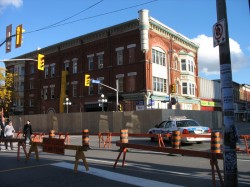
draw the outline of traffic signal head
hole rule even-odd
[[[22,33],[26,31],[22,28],[22,24],[16,27],[16,40],[15,45],[16,43],[16,48],[21,47],[22,43]]]
[[[171,84],[170,88],[171,86],[170,90],[171,88],[171,93],[175,93],[176,91],[176,89],[175,84]]]
[[[118,111],[122,111],[122,105],[120,104],[118,104]]]
[[[41,54],[38,54],[38,70],[40,70],[44,71],[44,65],[45,61],[44,58],[45,56]]]
[[[85,86],[90,86],[90,75],[89,74],[85,74]]]

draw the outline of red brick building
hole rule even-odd
[[[84,86],[84,80],[85,74],[89,74],[92,79],[98,80],[102,83],[116,89],[116,80],[118,80],[119,102],[122,106],[123,110],[139,110],[163,108],[167,108],[191,110],[200,110],[197,85],[198,69],[197,55],[198,45],[194,43],[189,39],[153,18],[149,17],[147,9],[139,11],[139,19],[136,19],[116,25],[49,46],[40,50],[25,54],[15,58],[21,58],[23,59],[32,58],[36,60],[38,53],[45,55],[45,70],[41,71],[37,69],[37,62],[33,61],[21,61],[6,64],[7,69],[16,73],[17,66],[25,69],[24,73],[17,76],[18,85],[23,84],[23,95],[14,96],[13,101],[16,107],[23,108],[23,114],[36,114],[53,112],[57,113],[66,111],[71,112],[98,111],[102,110],[97,101],[102,93],[108,100],[104,105],[104,110],[109,111],[116,111],[116,91],[99,84],[92,84],[88,87]],[[68,106],[64,105],[66,97],[70,99],[71,105]],[[24,84],[19,81],[24,77]],[[169,104],[170,99],[173,105]]]

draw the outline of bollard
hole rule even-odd
[[[220,153],[220,133],[218,132],[212,132],[211,135],[211,153]]]
[[[181,140],[180,131],[176,130],[177,131],[173,131],[172,134],[171,142],[172,144],[172,148],[179,149],[180,147]]]
[[[49,138],[55,138],[55,131],[53,130],[52,129],[49,133]]]
[[[82,146],[89,146],[89,130],[87,129],[83,129],[82,132]]]
[[[128,129],[121,129],[120,132],[120,142],[123,143],[128,143]]]

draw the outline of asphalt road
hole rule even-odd
[[[37,186],[35,187],[46,186],[94,186],[110,187],[117,186],[121,187],[136,186],[191,186],[199,186],[208,187],[212,186],[212,181],[210,160],[203,158],[177,155],[173,155],[165,153],[146,151],[131,149],[127,152],[124,167],[121,166],[122,156],[115,169],[113,167],[116,159],[119,153],[119,147],[114,146],[119,137],[112,137],[112,143],[110,148],[99,148],[98,136],[90,136],[90,143],[91,149],[84,153],[90,170],[86,171],[82,161],[80,160],[78,168],[78,173],[74,173],[75,156],[76,152],[72,150],[66,150],[64,155],[51,154],[42,151],[41,146],[39,149],[39,160],[36,160],[35,153],[31,153],[31,157],[27,162],[21,149],[21,159],[17,161],[17,151],[0,151],[0,186],[6,187],[23,186]],[[240,187],[250,186],[250,157],[245,153],[237,153],[238,160],[237,164],[238,168],[238,183]],[[202,143],[204,144],[182,145],[181,148],[184,149],[206,151],[210,150],[210,143]],[[129,138],[130,143],[134,143],[158,146],[157,142],[152,142],[147,138],[133,138]],[[240,134],[250,134],[250,123],[237,124]],[[81,145],[82,136],[70,136],[71,144]],[[223,163],[220,159],[218,163],[221,174],[223,175]],[[215,173],[216,179],[216,186],[220,186],[220,182],[217,173]],[[166,147],[171,146],[167,142]]]

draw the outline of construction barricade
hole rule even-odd
[[[173,154],[179,154],[185,156],[183,155],[198,157],[206,158],[210,159],[210,162],[212,173],[213,186],[215,186],[215,167],[218,174],[220,181],[222,187],[223,185],[223,181],[218,165],[218,159],[223,159],[223,154],[221,153],[216,153],[211,150],[210,152],[204,151],[185,150],[183,149],[175,148],[157,147],[153,146],[136,144],[128,143],[124,143],[121,141],[117,141],[115,145],[120,147],[120,151],[117,158],[114,163],[113,168],[116,168],[116,166],[123,152],[122,167],[124,167],[127,150],[128,148],[144,150],[159,152],[163,152]],[[177,137],[178,141],[179,141],[180,137]]]
[[[237,151],[242,152],[244,152],[248,154],[249,157],[250,155],[250,145],[248,145],[248,140],[250,139],[250,135],[240,135],[239,138],[242,139],[243,139],[245,145],[245,149],[244,150],[239,148],[237,148]]]
[[[103,146],[103,148],[106,148],[106,146],[109,148],[111,148],[111,145],[112,133],[108,132],[109,133],[100,133],[99,131],[98,135],[99,141],[99,148],[101,148],[101,143]],[[106,140],[105,138],[106,135]]]
[[[62,133],[58,133],[59,137],[57,138],[54,133],[54,135],[53,136],[51,130],[48,138],[43,137],[43,141],[41,142],[31,142],[31,145],[29,151],[26,155],[26,160],[29,160],[30,157],[32,152],[36,153],[35,154],[36,160],[40,160],[39,159],[38,145],[43,147],[43,151],[46,152],[58,154],[64,154],[64,150],[67,149],[74,150],[76,151],[75,158],[74,172],[77,173],[78,169],[78,164],[80,159],[82,160],[86,170],[89,170],[88,166],[84,152],[85,151],[89,150],[89,140],[88,129],[84,129],[82,132],[82,145],[66,145],[65,142],[66,137],[68,137],[68,133],[64,134],[64,138],[64,139],[61,138],[63,135]]]

